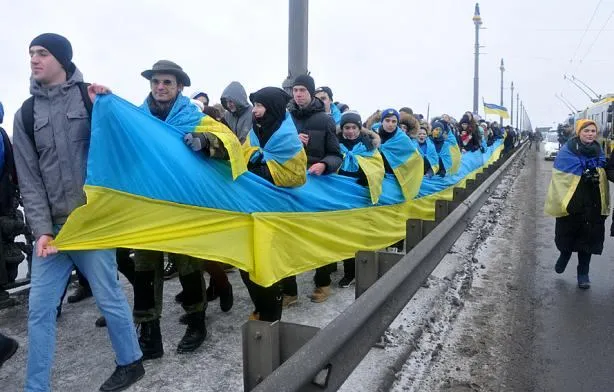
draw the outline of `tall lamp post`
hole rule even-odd
[[[473,104],[473,113],[476,114],[478,113],[478,107],[479,85],[479,54],[480,49],[479,40],[479,31],[482,24],[482,20],[480,14],[479,3],[476,3],[474,15],[472,19],[474,23],[475,27],[475,47],[474,70],[474,81]]]
[[[308,0],[289,0],[288,61],[288,75],[282,86],[287,91],[291,91],[294,80],[297,76],[308,73]]]
[[[511,98],[510,103],[511,101],[510,116],[510,126],[514,127],[514,84],[512,80],[511,85]]]
[[[500,69],[501,73],[501,77],[500,96],[500,104],[502,108],[504,104],[503,101],[504,79],[504,73],[505,69],[504,66],[504,62],[502,58],[501,60]],[[503,119],[504,118],[500,117],[500,125],[503,126]]]
[[[516,128],[520,129],[519,118],[519,112],[520,106],[519,101],[520,103],[519,97],[519,93],[517,93],[516,96]]]

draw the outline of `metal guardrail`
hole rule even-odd
[[[384,252],[358,252],[356,258],[357,276],[362,268],[371,269],[370,281],[357,282],[357,299],[342,313],[321,330],[311,327],[281,322],[270,323],[258,321],[248,321],[243,327],[244,363],[244,390],[256,392],[295,392],[336,391],[345,381],[374,345],[378,342],[392,322],[403,309],[463,232],[514,160],[525,147],[526,143],[519,146],[513,154],[502,157],[473,180],[468,180],[464,190],[455,191],[456,200],[438,203],[436,221],[431,223],[408,220],[408,235],[406,241],[407,254],[388,255]]]

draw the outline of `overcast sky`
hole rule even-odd
[[[29,70],[28,45],[35,36],[46,31],[66,35],[73,45],[74,61],[88,81],[107,85],[117,94],[139,105],[148,92],[149,85],[139,74],[160,59],[169,59],[181,65],[191,78],[193,87],[185,89],[188,94],[196,87],[208,92],[212,102],[217,102],[224,87],[233,80],[241,81],[248,93],[269,85],[280,85],[287,75],[288,0],[248,1],[229,0],[221,1],[152,1],[0,0],[3,21],[0,25],[2,47],[0,100],[5,106],[5,128],[11,133],[13,114],[28,96]],[[424,115],[430,102],[431,116],[445,112],[457,117],[472,108],[474,31],[472,19],[475,2],[466,0],[311,0],[309,6],[309,68],[317,86],[328,85],[333,89],[334,99],[348,104],[365,118],[377,108],[409,106]],[[601,94],[614,92],[614,52],[612,48],[614,25],[614,0],[486,0],[480,2],[484,30],[480,32],[483,55],[480,60],[480,101],[500,103],[500,58],[505,60],[505,107],[510,107],[510,83],[512,79],[534,126],[550,126],[563,120],[569,111],[553,94],[561,93],[580,109],[590,103],[584,93],[562,79],[564,73],[573,74]]]

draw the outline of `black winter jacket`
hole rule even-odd
[[[299,133],[303,133],[309,135],[309,141],[305,149],[309,166],[320,162],[326,164],[325,174],[335,173],[341,165],[342,161],[342,156],[339,146],[339,142],[336,136],[336,127],[334,122],[330,116],[326,114],[324,105],[319,99],[314,98],[307,108],[301,108],[292,100],[288,106],[288,109]]]

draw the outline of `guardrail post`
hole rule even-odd
[[[444,200],[436,200],[435,205],[435,221],[437,224],[445,219],[448,215],[449,214],[448,201]]]
[[[423,239],[425,237],[434,229],[437,224],[437,222],[433,220],[433,221],[428,220],[424,220],[422,224],[422,235]]]
[[[378,280],[378,267],[377,263],[376,252],[370,251],[360,251],[356,253],[355,262],[355,298],[357,298]]]
[[[406,223],[406,232],[405,251],[408,252],[416,246],[423,238],[422,233],[422,220],[418,219],[408,219]]]
[[[448,204],[448,213],[452,212],[455,209],[460,205],[465,198],[465,189],[457,187],[456,187],[454,188],[453,189],[453,199]]]
[[[252,320],[245,323],[242,327],[243,353],[243,364],[244,390],[249,391],[261,382],[281,364],[279,344],[279,322],[272,323]]]
[[[250,391],[296,352],[318,332],[320,328],[304,325],[277,321],[272,323],[261,321],[251,320],[242,325],[244,391]],[[329,375],[325,373],[323,382],[319,381],[317,384],[326,384]]]
[[[466,193],[465,194],[465,198],[469,196],[477,187],[476,182],[476,180],[472,179],[467,179],[465,183],[465,189]]]
[[[401,259],[406,254],[402,253],[381,251],[374,252],[361,251],[357,252],[355,260],[356,271],[355,298],[359,297]]]

